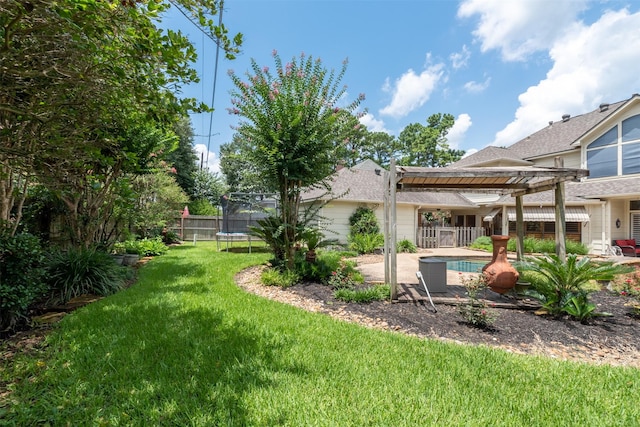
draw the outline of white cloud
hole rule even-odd
[[[489,86],[491,81],[491,77],[487,77],[484,82],[482,82],[470,81],[464,84],[464,87],[467,92],[472,93],[480,93],[487,89]]]
[[[461,52],[451,54],[450,57],[451,62],[454,69],[458,69],[467,66],[470,55],[470,50],[464,44]]]
[[[515,120],[498,133],[492,145],[502,146],[511,144],[546,125],[551,120],[558,121],[564,113],[576,115],[585,113],[595,109],[600,102],[616,102],[630,97],[640,86],[640,75],[637,71],[637,66],[640,62],[640,13],[631,14],[626,10],[606,12],[597,22],[589,26],[579,23],[573,24],[568,30],[566,36],[556,41],[550,49],[550,56],[554,63],[546,78],[519,96],[520,105],[515,114]]]
[[[369,131],[374,132],[382,132],[391,133],[386,129],[383,121],[375,118],[371,113],[367,113],[359,119],[359,122],[366,126]]]
[[[447,135],[447,139],[450,149],[458,149],[465,137],[466,133],[472,125],[471,117],[467,114],[463,113],[456,118],[453,127],[449,131]]]
[[[565,28],[573,22],[578,14],[586,8],[588,0],[556,1],[526,0],[511,1],[501,0],[464,0],[458,10],[458,17],[465,19],[480,14],[480,21],[473,35],[481,44],[481,51],[486,52],[493,49],[500,50],[503,60],[510,61],[521,61],[526,59],[528,55],[534,52],[547,50],[550,45],[563,33]]]
[[[437,84],[443,77],[444,73],[443,68],[443,64],[438,64],[427,67],[422,73],[416,74],[411,68],[394,82],[393,88],[387,80],[383,89],[393,92],[391,103],[379,111],[381,115],[388,115],[396,118],[405,116],[423,105],[428,101]]]
[[[208,158],[207,155],[207,146],[203,144],[195,144],[194,148],[197,154],[199,161],[203,163],[203,167],[208,167],[210,172],[220,172],[219,158],[217,156],[214,152],[209,151]]]

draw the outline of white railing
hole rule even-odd
[[[416,245],[421,248],[457,247],[468,246],[477,238],[485,235],[485,229],[482,227],[418,227],[417,232]]]

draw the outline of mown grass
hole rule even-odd
[[[364,328],[245,293],[234,284],[233,275],[246,266],[265,261],[269,255],[216,252],[214,245],[201,243],[174,248],[141,268],[137,285],[68,315],[49,338],[47,347],[4,366],[0,378],[15,381],[0,407],[0,423],[11,425],[134,425],[365,426],[463,425],[467,426],[562,425],[636,425],[640,415],[640,370],[598,366],[509,354],[501,350],[444,343]]]

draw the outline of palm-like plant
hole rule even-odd
[[[584,287],[591,280],[601,281],[612,280],[615,275],[627,271],[624,266],[616,265],[612,262],[596,262],[587,257],[578,258],[577,254],[570,254],[564,261],[556,255],[548,255],[538,258],[528,258],[525,262],[518,264],[521,269],[535,272],[542,276],[544,280],[537,281],[534,285],[538,297],[543,304],[543,308],[547,310],[550,314],[557,315],[564,312],[583,321],[595,315],[595,306],[591,307],[587,296],[591,292]]]

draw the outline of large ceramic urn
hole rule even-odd
[[[510,263],[507,258],[507,244],[510,236],[502,235],[491,235],[493,247],[493,256],[491,261],[482,268],[482,271],[489,288],[496,293],[503,294],[514,288],[519,277],[519,273]]]

